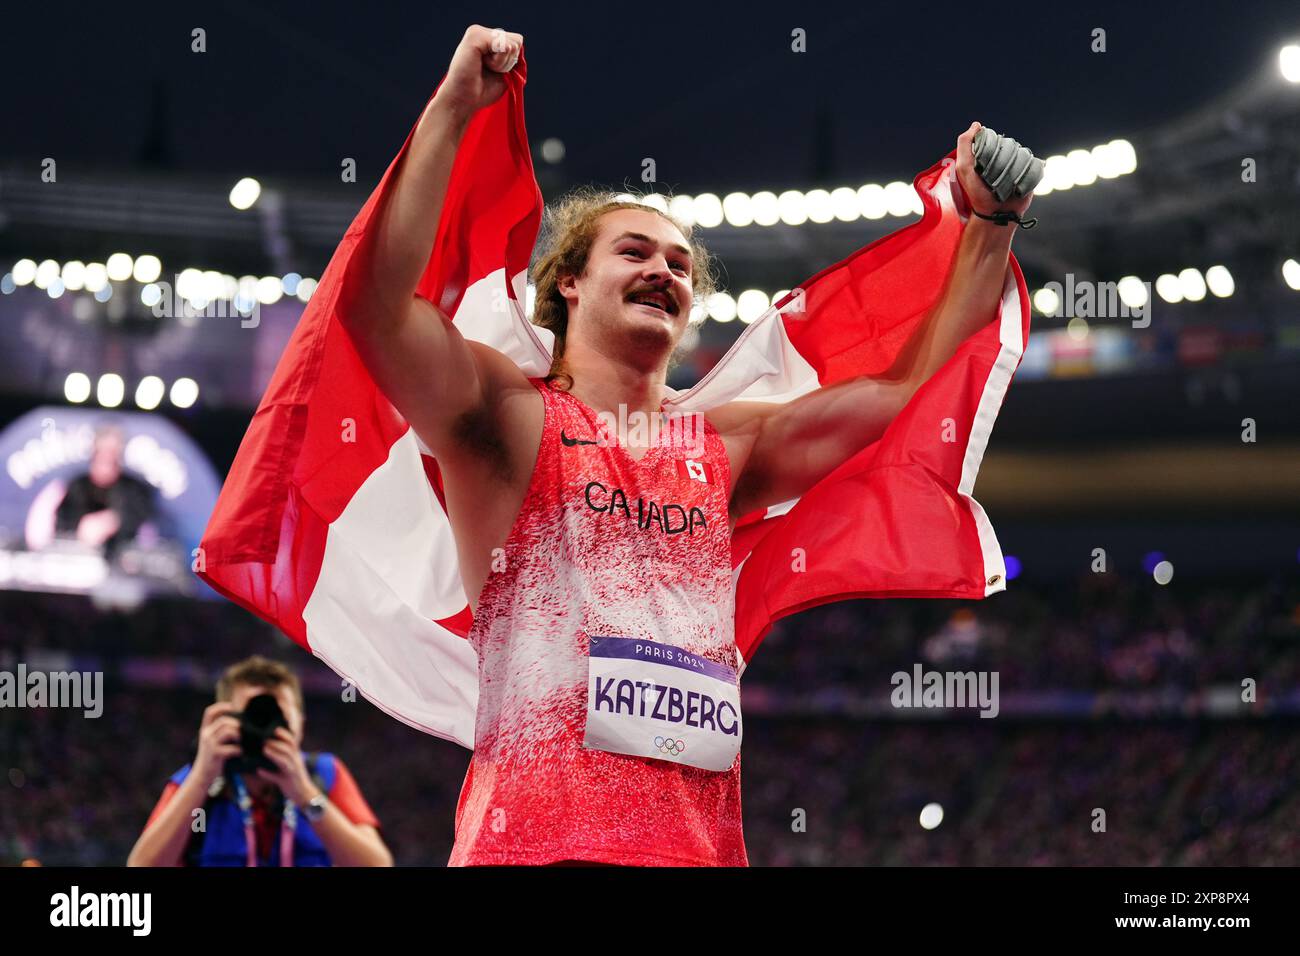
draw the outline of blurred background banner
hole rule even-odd
[[[921,206],[909,183],[975,119],[1026,144],[1048,164],[1030,212],[1040,223],[1013,241],[1034,307],[1031,336],[972,491],[994,524],[1007,564],[1008,591],[982,601],[851,601],[779,621],[744,673],[743,822],[754,865],[1300,865],[1300,257],[1300,11],[1292,4],[1100,3],[1041,6],[1015,27],[961,4],[918,23],[915,5],[820,4],[805,10],[726,4],[671,11],[674,23],[648,33],[643,9],[584,3],[489,14],[526,38],[529,147],[546,202],[583,183],[629,192],[690,222],[723,265],[719,293],[700,303],[669,386],[688,388],[792,285],[917,219]],[[254,652],[288,661],[304,679],[307,746],[338,752],[361,784],[399,864],[445,864],[468,752],[405,726],[353,695],[328,668],[251,615],[213,596],[191,573],[192,551],[270,375],[333,250],[417,118],[467,26],[490,16],[474,5],[398,6],[373,16],[296,1],[265,9],[237,0],[199,14],[153,0],[130,7],[14,8],[0,39],[0,464],[0,668],[103,671],[104,718],[58,709],[0,710],[0,864],[121,865],[170,773],[193,757],[193,737],[221,669]],[[996,717],[972,707],[900,707],[897,677],[921,671],[997,678]],[[999,63],[971,82],[965,63]]]

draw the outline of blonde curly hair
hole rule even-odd
[[[645,203],[616,198],[621,194],[638,195],[625,190],[621,193],[582,185],[546,207],[534,262],[530,270],[536,292],[531,323],[554,332],[555,338],[552,366],[545,381],[568,380],[561,387],[567,390],[573,386],[573,379],[565,365],[564,356],[568,322],[568,303],[558,289],[559,279],[565,275],[581,276],[585,272],[590,253],[598,232],[600,217],[622,208],[655,213],[680,230],[692,252],[692,303],[700,303],[715,291],[717,283],[716,261],[694,234],[694,228]],[[681,361],[680,348],[669,357],[668,370],[672,370]],[[688,320],[692,326],[702,323],[701,319]]]

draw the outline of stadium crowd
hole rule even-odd
[[[746,840],[753,865],[998,864],[1002,865],[1300,864],[1300,737],[1286,714],[1215,720],[1200,715],[1154,719],[1045,718],[809,713],[760,705],[747,712],[742,777]],[[0,668],[60,660],[73,667],[94,663],[106,672],[103,716],[90,720],[77,710],[49,708],[0,711],[0,864],[115,865],[123,863],[167,777],[192,757],[199,719],[220,668],[250,653],[263,653],[295,666],[308,691],[306,744],[343,755],[373,805],[398,865],[442,865],[450,852],[454,810],[470,754],[457,745],[421,734],[360,699],[345,701],[337,676],[264,624],[225,602],[151,602],[134,612],[98,611],[82,597],[2,594],[0,598]],[[995,668],[1003,687],[1104,691],[1165,687],[1190,695],[1250,675],[1267,695],[1296,694],[1300,681],[1300,585],[1282,576],[1250,585],[1188,583],[1164,589],[1119,580],[1082,579],[1077,592],[1025,582],[988,601],[859,601],[827,606],[782,621],[760,649],[741,684],[747,699],[780,700],[768,691],[852,687],[889,693],[889,673],[919,661],[936,668]],[[931,830],[919,825],[920,810],[931,802],[943,808],[943,821]]]

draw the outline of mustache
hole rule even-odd
[[[670,290],[665,288],[647,287],[642,287],[631,291],[625,296],[625,301],[630,300],[633,296],[652,294],[662,295],[667,300],[671,314],[676,315],[681,311],[681,304],[676,295]]]

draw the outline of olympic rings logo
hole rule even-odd
[[[660,753],[675,755],[685,752],[686,744],[684,740],[678,740],[657,736],[654,741],[654,745]]]

